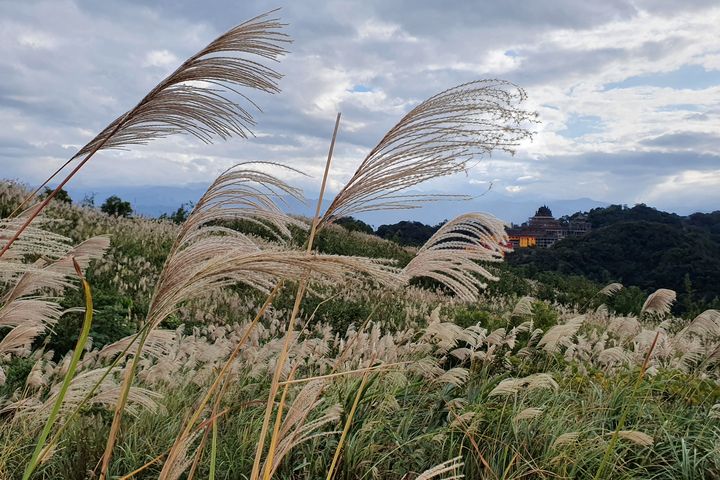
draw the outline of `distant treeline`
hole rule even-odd
[[[633,207],[613,205],[571,215],[560,219],[567,221],[585,214],[593,229],[587,234],[578,238],[566,238],[547,249],[520,249],[508,255],[508,264],[524,276],[534,279],[544,272],[554,272],[566,275],[581,276],[600,283],[620,282],[627,286],[636,286],[645,291],[661,288],[669,288],[677,291],[679,300],[678,309],[684,312],[692,312],[711,306],[720,307],[720,211],[682,216],[639,204]],[[421,246],[442,224],[432,226],[417,222],[403,221],[390,225],[382,225],[376,230],[366,223],[350,217],[336,221],[348,229],[374,234],[402,245]]]
[[[572,221],[576,216],[585,215],[593,230],[581,237],[568,237],[545,249],[520,249],[508,255],[507,264],[525,277],[534,278],[545,272],[553,272],[571,276],[581,276],[599,283],[620,282],[627,286],[636,286],[645,291],[660,288],[670,288],[678,292],[678,308],[685,312],[720,306],[720,211],[682,216],[639,204],[633,207],[613,205],[562,217],[560,221]],[[380,226],[376,229],[359,219],[344,217],[335,222],[348,230],[372,234],[404,246],[422,246],[445,222],[433,226],[415,221],[404,221]],[[101,210],[114,216],[128,216],[132,214],[131,204],[113,195],[102,204]],[[192,208],[192,204],[180,206],[177,211],[161,216],[179,223],[183,222]],[[71,202],[66,192],[62,191],[57,200],[64,202]],[[93,204],[86,199],[82,203]]]
[[[424,224],[416,221],[401,221],[394,224],[387,224],[379,226],[376,231],[373,227],[362,221],[351,217],[344,217],[337,220],[335,223],[342,226],[351,231],[359,231],[364,233],[373,234],[385,239],[393,241],[401,245],[408,246],[421,246],[442,226],[444,222],[438,224],[433,226]]]

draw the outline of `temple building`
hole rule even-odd
[[[521,248],[547,248],[551,246],[560,239],[571,236],[581,236],[588,232],[591,228],[585,217],[576,217],[571,220],[563,221],[554,218],[551,211],[547,206],[543,205],[537,210],[536,214],[521,225],[513,225],[507,230],[511,245],[514,249]]]

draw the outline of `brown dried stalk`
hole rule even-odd
[[[279,356],[273,377],[267,403],[250,479],[257,480],[260,474],[260,465],[265,439],[269,426],[270,418],[279,387],[280,377],[287,358],[295,320],[299,312],[301,302],[306,290],[308,274],[301,281],[298,287],[294,304],[285,334],[286,338]],[[316,209],[307,243],[306,256],[310,259],[314,240],[320,220],[320,213],[322,206],[322,202],[340,122],[341,113],[338,113],[336,119],[325,168]]]

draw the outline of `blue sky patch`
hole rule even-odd
[[[357,93],[362,93],[371,92],[372,88],[368,86],[360,84],[358,84],[354,86],[353,85],[352,92]]]
[[[565,129],[557,132],[559,134],[568,138],[577,138],[584,135],[602,132],[602,121],[600,117],[596,116],[583,116],[575,114],[571,114],[568,119]]]
[[[691,89],[696,90],[708,88],[713,86],[720,85],[720,70],[705,70],[702,66],[696,65],[684,65],[678,69],[670,72],[647,74],[630,77],[620,82],[615,82],[606,84],[604,90],[638,87],[654,87],[680,89]]]

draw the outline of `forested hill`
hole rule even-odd
[[[510,265],[523,266],[529,276],[538,271],[554,271],[567,274],[576,274],[601,282],[618,281],[626,285],[635,285],[644,289],[663,287],[673,289],[685,296],[684,302],[709,302],[720,296],[720,211],[709,213],[696,213],[686,217],[660,211],[641,204],[631,208],[614,205],[604,208],[592,209],[587,215],[594,230],[582,237],[564,239],[548,249],[520,249],[507,257]]]

